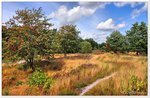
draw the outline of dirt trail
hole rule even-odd
[[[22,64],[26,62],[25,60],[21,60],[15,63],[19,64]],[[47,61],[47,59],[43,59],[40,61]]]
[[[81,97],[83,95],[95,86],[100,82],[101,82],[110,78],[114,76],[114,74],[115,76],[117,72],[114,73],[101,79],[97,79],[96,81],[89,85],[83,88],[81,93],[80,94]]]

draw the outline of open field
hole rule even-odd
[[[32,73],[32,69],[28,68],[24,70],[19,66],[23,66],[25,64],[9,63],[3,63],[2,70],[2,95],[79,95],[82,91],[83,88],[89,85],[98,79],[101,79],[116,72],[118,72],[114,76],[110,78],[98,83],[97,85],[87,92],[84,94],[87,95],[135,95],[133,94],[140,95],[147,95],[147,87],[148,89],[147,82],[147,65],[148,65],[146,56],[136,56],[124,54],[118,54],[105,53],[101,54],[70,54],[65,58],[60,54],[55,55],[55,59],[53,60],[48,61],[39,57],[35,63],[37,65],[45,72],[47,76],[53,78],[54,82],[50,88],[45,92],[43,88],[36,86],[30,86],[27,84],[28,78]]]

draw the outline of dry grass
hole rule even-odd
[[[56,54],[55,57],[56,59],[49,62],[50,61],[37,61],[36,64],[42,68],[48,76],[54,78],[55,82],[46,94],[49,95],[77,95],[81,93],[81,88],[95,81],[96,79],[105,77],[105,76],[109,75],[114,72],[118,72],[117,76],[116,76],[109,80],[103,81],[103,82],[99,84],[87,93],[87,95],[120,95],[122,90],[121,86],[124,81],[124,88],[126,87],[128,82],[128,78],[130,78],[131,74],[134,74],[143,80],[146,77],[147,73],[147,58],[142,56],[133,56],[121,54],[102,53],[98,54],[97,53],[95,54],[69,54],[68,57],[64,58],[62,54]],[[2,89],[3,95],[45,95],[45,93],[41,92],[43,88],[33,87],[29,87],[27,84],[28,76],[32,73],[31,69],[27,69],[26,71],[16,69],[18,65],[14,63],[10,64],[5,63],[2,67]],[[16,86],[16,81],[23,81],[23,85]]]
[[[133,94],[138,95],[147,95],[147,67],[148,63],[147,62],[147,58],[142,56],[137,57],[135,56],[128,56],[124,55],[117,59],[118,58],[115,58],[111,61],[113,61],[113,60],[117,62],[118,63],[113,63],[112,62],[110,63],[118,65],[121,64],[125,65],[121,67],[120,70],[118,70],[117,76],[114,77],[108,80],[104,81],[100,83],[95,87],[84,95],[135,95]],[[135,92],[128,91],[128,89],[129,89],[131,85],[129,85],[131,80],[131,78],[133,75],[137,76],[140,80],[144,81],[144,83],[143,90],[139,92],[135,91]],[[108,59],[107,61],[109,61]]]

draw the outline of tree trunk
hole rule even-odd
[[[138,50],[136,53],[137,57],[139,54]]]
[[[68,56],[66,55],[68,54],[64,53],[64,57]]]
[[[54,59],[54,54],[52,54],[52,58]]]
[[[35,67],[33,63],[33,58],[30,58],[29,60],[29,64],[33,71],[35,71]]]

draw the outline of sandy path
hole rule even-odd
[[[26,62],[25,60],[21,60],[15,63],[19,64],[22,64]]]
[[[101,82],[110,78],[114,76],[114,74],[115,76],[117,72],[114,73],[101,79],[96,80],[96,81],[89,85],[83,88],[81,93],[80,94],[81,97],[83,95],[95,86],[100,82]]]

